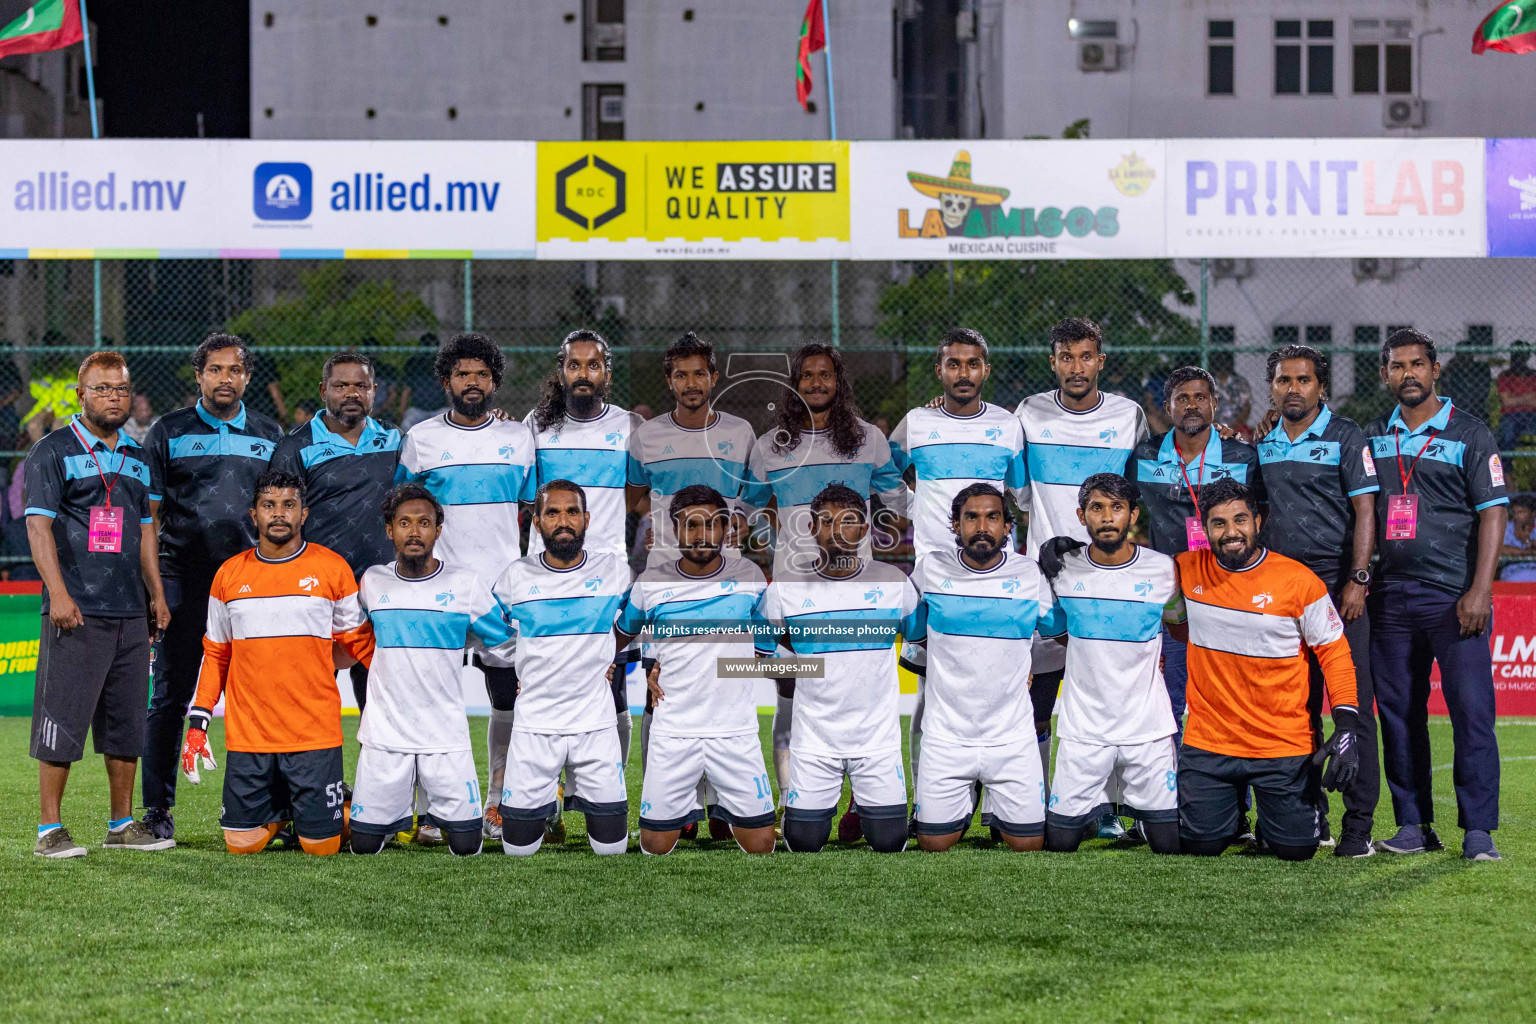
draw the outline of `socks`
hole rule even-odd
[[[525,846],[515,846],[503,838],[502,845],[505,854],[513,856],[530,856],[538,852],[543,843],[542,835],[532,843]]]
[[[633,719],[627,706],[625,709],[616,713],[616,722],[621,752],[622,763],[627,767],[629,760],[633,727]]]
[[[611,842],[605,843],[589,838],[590,846],[597,855],[613,855],[626,853],[628,842],[627,837]]]
[[[504,778],[509,746],[513,727],[514,711],[492,709],[487,728],[488,760],[489,764],[488,783],[485,794],[488,805],[499,806],[504,786]]]
[[[38,827],[38,836],[41,837],[51,831],[62,828],[61,822],[41,824]]]
[[[1037,735],[1037,741],[1042,770],[1042,777],[1044,781],[1046,802],[1049,803],[1051,779],[1050,768],[1051,734],[1048,728],[1045,732]]]
[[[118,833],[125,829],[134,819],[130,816],[124,818],[109,820],[108,827],[110,833]]]

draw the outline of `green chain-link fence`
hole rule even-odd
[[[1536,294],[1531,263],[1512,260],[1337,260],[842,263],[834,305],[830,267],[824,262],[247,261],[243,260],[0,261],[0,456],[13,476],[30,443],[72,410],[74,367],[98,346],[123,352],[149,417],[196,399],[188,353],[210,331],[231,331],[250,339],[258,356],[246,402],[291,426],[316,409],[322,360],[341,348],[358,348],[375,356],[381,368],[378,416],[406,425],[446,404],[430,367],[437,342],[468,327],[488,334],[506,349],[510,369],[496,403],[519,418],[531,407],[560,340],[571,328],[596,327],[616,346],[614,402],[665,412],[660,352],[675,336],[692,329],[722,351],[722,367],[764,368],[805,342],[834,340],[844,352],[863,414],[888,430],[908,409],[939,393],[931,368],[935,339],[950,325],[977,327],[993,344],[994,371],[985,397],[1006,406],[1052,385],[1044,341],[1050,324],[1067,315],[1091,316],[1105,328],[1110,354],[1102,386],[1142,401],[1156,430],[1166,427],[1158,404],[1165,372],[1188,361],[1209,365],[1224,383],[1220,414],[1226,422],[1256,424],[1268,406],[1263,359],[1277,344],[1306,341],[1334,357],[1334,407],[1363,422],[1390,405],[1377,376],[1381,340],[1397,326],[1415,326],[1442,343],[1442,391],[1493,425],[1509,455],[1512,487],[1536,490],[1536,404],[1536,374],[1518,357],[1526,339],[1536,344]],[[766,430],[771,385],[730,391],[723,405]],[[24,530],[9,529],[0,557],[5,564],[26,560]],[[15,485],[0,520],[23,507]]]

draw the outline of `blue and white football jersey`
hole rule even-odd
[[[651,730],[652,736],[725,737],[759,732],[752,677],[720,677],[718,669],[719,658],[753,658],[756,641],[751,625],[759,622],[758,605],[767,583],[759,567],[745,558],[727,556],[712,575],[701,577],[684,574],[676,560],[648,569],[637,578],[618,620],[618,629],[631,636],[648,627],[664,634],[646,644],[660,664],[659,684],[666,695],[655,707]],[[712,634],[711,629],[723,629],[743,625],[743,632]]]
[[[872,424],[859,419],[864,436],[860,449],[847,458],[833,449],[829,431],[805,429],[793,449],[775,451],[775,431],[759,436],[753,446],[749,466],[751,481],[745,498],[752,507],[761,508],[776,498],[778,527],[775,545],[774,575],[784,572],[810,573],[818,554],[811,528],[810,502],[831,483],[844,484],[860,495],[887,494],[899,509],[905,502],[905,485],[891,455],[889,441]],[[872,559],[872,542],[867,535],[858,554],[867,561]]]
[[[615,728],[613,699],[606,673],[614,658],[613,627],[631,583],[631,573],[624,557],[609,553],[586,552],[580,564],[564,570],[549,568],[542,555],[530,555],[511,563],[492,589],[506,619],[516,631],[515,665],[520,683],[513,729],[533,733],[572,734]]]
[[[535,450],[532,435],[522,423],[491,417],[476,427],[462,427],[452,422],[446,413],[415,424],[406,435],[401,446],[396,482],[415,481],[424,485],[445,508],[445,522],[435,550],[438,558],[451,564],[472,568],[488,579],[496,579],[505,568],[522,555],[519,525],[519,501],[532,501],[536,489]]]
[[[440,753],[472,750],[461,685],[464,650],[474,639],[487,648],[506,643],[511,631],[484,581],[472,570],[442,563],[433,574],[415,580],[400,577],[395,562],[366,569],[359,585],[359,600],[372,625],[376,644],[368,676],[367,701],[357,733],[362,745],[400,753]]]
[[[584,488],[590,520],[584,545],[587,550],[625,555],[627,551],[625,482],[631,442],[635,429],[644,421],[637,415],[614,405],[605,405],[598,416],[585,420],[567,417],[538,432],[533,410],[524,418],[524,425],[533,433],[537,456],[537,486],[558,479],[569,480]],[[529,555],[544,551],[542,535],[535,529],[530,532]]]
[[[915,468],[915,507],[911,511],[916,557],[957,548],[951,522],[951,506],[955,496],[968,485],[981,482],[1012,491],[1020,508],[1028,508],[1028,481],[1024,453],[1023,428],[1018,418],[1007,410],[984,402],[979,412],[967,417],[954,416],[943,409],[916,408],[910,411],[893,430],[890,440],[891,453],[898,472],[905,474],[909,466]]]
[[[1044,637],[1060,636],[1065,630],[1053,593],[1033,559],[1005,551],[1003,561],[989,570],[977,571],[964,564],[956,547],[917,559],[911,580],[920,593],[927,640],[927,668],[923,734],[966,746],[995,746],[1032,738],[1036,733],[1030,693],[1032,636],[1038,631]]]
[[[823,678],[797,677],[791,750],[827,758],[853,758],[900,750],[898,658],[897,634],[921,640],[921,623],[917,620],[918,594],[903,572],[893,565],[866,560],[854,575],[835,579],[815,572],[778,574],[766,589],[761,608],[762,619],[788,633],[790,646],[797,656],[822,658],[825,669]],[[766,655],[775,649],[774,641],[759,637],[758,650]]]
[[[752,426],[741,417],[715,410],[710,425],[698,429],[679,426],[671,413],[644,422],[635,432],[628,468],[628,483],[650,488],[653,546],[647,560],[648,566],[660,565],[677,558],[677,539],[668,508],[672,496],[687,486],[702,484],[716,489],[738,510],[748,482],[747,461],[755,438]]]
[[[1090,476],[1105,472],[1123,475],[1130,452],[1149,433],[1146,419],[1140,405],[1124,397],[1103,392],[1095,408],[1080,412],[1068,409],[1059,401],[1059,392],[1053,390],[1028,397],[1018,407],[1017,416],[1023,426],[1030,493],[1027,549],[1030,554],[1038,552],[1040,544],[1055,536],[1070,536],[1087,542],[1086,528],[1077,519],[1079,487]]]
[[[1057,705],[1059,738],[1098,745],[1138,745],[1175,734],[1176,726],[1160,667],[1163,622],[1184,622],[1185,614],[1174,559],[1139,544],[1131,561],[1119,566],[1102,566],[1090,560],[1087,547],[1066,555],[1063,570],[1051,583],[1064,616],[1069,637],[1062,693]]]

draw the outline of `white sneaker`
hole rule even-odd
[[[412,841],[415,844],[430,847],[444,845],[446,841],[439,826],[423,823],[419,823]]]

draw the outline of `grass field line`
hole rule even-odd
[[[1528,761],[1536,761],[1536,755],[1521,755],[1500,758],[1500,763],[1504,763]],[[1452,769],[1455,763],[1447,763],[1434,766],[1432,770],[1438,772]]]

